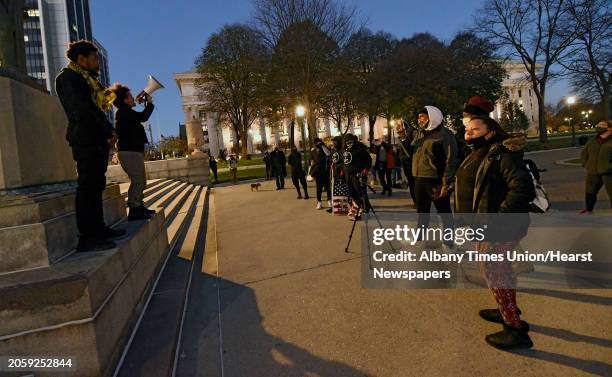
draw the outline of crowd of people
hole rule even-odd
[[[330,212],[356,222],[370,207],[367,194],[369,175],[380,182],[382,195],[392,196],[393,189],[405,184],[418,214],[419,225],[427,227],[432,203],[440,216],[445,228],[455,228],[453,213],[499,213],[526,214],[536,194],[532,175],[525,164],[522,148],[526,142],[525,135],[510,135],[489,115],[493,110],[493,103],[477,96],[468,99],[463,112],[464,136],[459,139],[443,125],[444,115],[436,106],[426,106],[418,112],[416,125],[401,121],[394,127],[400,141],[395,144],[377,140],[369,148],[352,134],[322,140],[315,137],[306,168],[303,163],[303,157],[294,146],[288,158],[277,146],[272,152],[264,154],[267,179],[274,177],[277,190],[284,190],[287,163],[291,170],[291,178],[299,199],[310,199],[307,180],[315,180],[317,209],[324,209],[323,193]],[[105,174],[110,149],[117,147],[120,164],[129,176],[128,204],[130,221],[146,220],[156,213],[144,206],[143,197],[146,180],[144,160],[144,146],[148,141],[142,123],[149,118],[154,109],[151,96],[143,92],[135,98],[127,85],[117,84],[110,88],[103,87],[98,79],[99,61],[97,48],[90,41],[71,42],[67,54],[70,63],[56,77],[56,91],[69,121],[67,136],[77,168],[76,214],[79,237],[77,251],[81,252],[111,249],[116,246],[112,240],[124,235],[126,230],[112,229],[104,224],[102,194],[106,186]],[[487,343],[502,349],[532,347],[528,324],[521,320],[513,282],[515,278],[510,263],[486,263],[480,267],[499,308],[481,310],[479,314],[485,320],[502,324],[504,330],[486,336]],[[612,200],[612,123],[604,120],[597,125],[598,135],[587,143],[582,153],[582,162],[587,170],[584,213],[592,213],[599,190],[604,186]],[[478,243],[478,252],[487,253],[511,249],[526,235],[529,219],[527,215],[520,230]],[[230,155],[229,165],[232,182],[237,183],[237,159]],[[117,107],[114,126],[105,116],[112,106]],[[217,181],[217,163],[211,159],[211,169]],[[142,112],[133,110],[137,102],[145,104]],[[452,248],[454,242],[448,241],[445,247]]]

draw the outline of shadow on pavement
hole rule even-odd
[[[575,333],[569,330],[554,328],[530,323],[529,325],[531,330],[535,332],[540,333],[544,335],[555,337],[566,341],[573,342],[582,342],[604,347],[612,348],[612,340],[608,339],[601,338],[580,334]]]
[[[547,296],[562,299],[581,302],[602,305],[608,306],[612,305],[612,297],[606,297],[587,294],[564,291],[551,290],[545,289],[523,289],[525,290],[520,290],[520,292],[537,295]]]
[[[304,349],[271,334],[264,327],[265,319],[260,312],[254,292],[250,287],[233,283],[205,273],[198,273],[192,282],[193,292],[198,292],[196,297],[191,298],[185,321],[185,325],[180,354],[177,376],[303,376],[308,375],[331,376],[363,376],[367,374],[341,362],[321,358]]]
[[[539,350],[523,350],[519,351],[512,351],[510,352],[525,357],[537,359],[546,361],[570,367],[589,373],[601,376],[609,376],[612,369],[612,365],[600,361],[581,359],[565,355]]]

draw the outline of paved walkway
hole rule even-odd
[[[207,246],[203,269],[206,280],[198,290],[201,294],[191,297],[180,353],[178,376],[517,376],[553,376],[612,375],[612,292],[608,290],[542,290],[519,293],[519,304],[531,326],[535,349],[511,353],[493,349],[484,342],[484,335],[500,330],[500,326],[478,319],[478,309],[495,306],[491,294],[483,289],[443,290],[370,290],[361,288],[359,242],[354,242],[348,255],[343,251],[351,225],[349,221],[314,209],[315,200],[297,200],[293,188],[276,192],[273,182],[265,182],[259,192],[251,192],[248,184],[213,189],[211,204],[215,209],[217,253]],[[379,197],[373,201],[378,211],[410,211],[406,192],[400,192],[392,198]],[[563,201],[564,189],[552,188],[552,182],[566,184],[578,193],[577,178],[570,185],[569,174],[552,171],[544,178],[555,201]],[[553,169],[555,156],[541,154],[531,156],[549,169]],[[567,192],[572,202],[580,195]]]

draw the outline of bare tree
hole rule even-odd
[[[377,118],[383,114],[388,95],[387,87],[389,83],[389,78],[387,73],[382,67],[383,62],[390,57],[397,42],[393,36],[384,32],[373,33],[368,29],[362,28],[351,36],[344,50],[344,55],[348,60],[352,69],[356,74],[355,81],[359,87],[354,90],[354,101],[359,113],[367,117],[370,125],[368,139],[371,145],[374,141],[374,125]]]
[[[239,24],[225,26],[219,31],[210,36],[201,54],[196,60],[197,70],[202,76],[196,82],[200,95],[207,101],[203,108],[207,111],[218,112],[229,121],[236,135],[236,141],[240,142],[240,153],[245,158],[247,154],[247,143],[248,131],[254,121],[258,116],[266,74],[265,70],[268,65],[268,56],[266,48],[258,33],[251,27]]]
[[[559,73],[553,71],[554,65],[562,59],[564,54],[575,38],[575,33],[566,31],[568,12],[567,1],[563,0],[487,0],[484,6],[475,17],[475,25],[474,30],[487,38],[509,58],[520,60],[527,71],[527,78],[531,81],[538,103],[539,138],[542,143],[547,142],[545,111],[545,101],[546,85]]]
[[[356,28],[356,22],[358,15],[356,8],[338,0],[252,0],[255,9],[254,18],[257,27],[262,33],[264,39],[270,48],[276,45],[283,34],[289,27],[297,23],[308,21],[312,23],[341,46],[345,43]]]
[[[572,85],[581,95],[584,99],[596,102],[601,102],[602,112],[605,119],[610,119],[611,115],[612,55],[612,13],[610,0],[569,0],[568,7],[571,21],[570,28],[576,32],[576,40],[571,51],[561,63],[568,71]]]

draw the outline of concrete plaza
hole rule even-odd
[[[296,193],[288,179],[285,190],[276,191],[272,181],[264,182],[259,192],[251,192],[248,184],[215,188],[211,194],[209,226],[201,271],[193,281],[178,353],[177,376],[491,376],[551,376],[612,375],[612,290],[537,290],[518,293],[518,302],[531,326],[534,349],[504,353],[484,343],[484,335],[500,330],[501,326],[483,321],[477,314],[479,309],[495,306],[492,295],[484,289],[440,290],[370,290],[361,288],[359,234],[352,244],[350,253],[343,252],[351,226],[348,220],[315,210],[315,200],[296,200]],[[581,208],[583,172],[580,168],[556,165],[554,161],[578,156],[577,148],[529,155],[542,167],[550,170],[542,177],[556,209],[572,211]],[[392,198],[373,196],[376,211],[412,211],[406,190],[397,190]],[[607,198],[601,196],[600,206],[608,207]],[[213,218],[216,233],[209,227]]]

